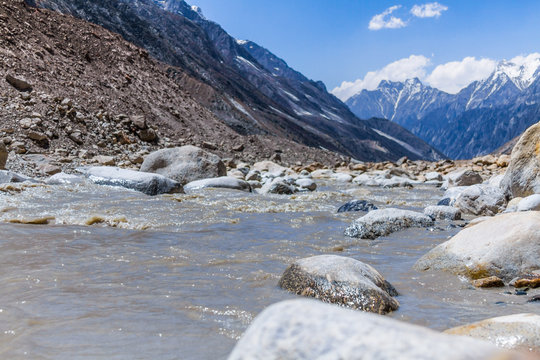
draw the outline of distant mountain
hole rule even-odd
[[[307,79],[269,51],[252,42],[236,40],[217,24],[206,19],[199,8],[190,6],[182,0],[35,0],[38,6],[73,15],[102,26],[121,35],[127,40],[148,50],[152,56],[171,65],[168,74],[196,99],[234,130],[241,134],[267,135],[290,140],[313,147],[324,148],[364,161],[394,160],[405,155],[411,158],[421,158],[418,154],[412,153],[400,143],[380,135],[352,113],[347,106],[326,91],[324,84]],[[431,148],[426,155],[434,153]]]
[[[404,82],[396,82],[382,81],[376,90],[371,91],[364,90],[348,99],[346,103],[355,114],[361,117],[381,117],[389,119],[403,126],[433,146],[452,158],[469,158],[479,155],[490,153],[523,132],[527,128],[538,121],[540,110],[540,57],[531,60],[525,64],[516,64],[506,61],[500,62],[495,70],[487,79],[473,82],[457,94],[449,94],[423,84],[417,79],[411,79]]]

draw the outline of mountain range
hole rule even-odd
[[[286,62],[254,42],[238,40],[229,35],[220,25],[205,18],[199,8],[193,7],[181,0],[25,0],[31,5],[71,15],[101,26],[120,35],[126,40],[148,51],[151,56],[169,65],[168,76],[202,106],[209,110],[221,121],[240,135],[274,137],[320,149],[330,150],[358,160],[369,161],[395,160],[403,156],[413,159],[440,160],[444,155],[403,129],[380,121],[369,123],[359,119],[345,104],[329,93],[322,82],[313,81],[288,66]]]
[[[493,72],[487,79],[475,81],[456,94],[450,94],[424,84],[417,78],[402,82],[382,81],[375,90],[364,90],[346,100],[346,103],[355,114],[361,118],[380,117],[388,119],[406,128],[451,158],[465,159],[490,153],[523,132],[527,128],[538,121],[540,113],[540,56],[529,59],[525,64],[518,64],[507,61],[501,61]]]

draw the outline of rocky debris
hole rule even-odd
[[[422,271],[429,270],[443,270],[466,276],[472,279],[477,279],[492,276],[497,276],[508,282],[518,275],[540,269],[540,241],[540,212],[519,212],[499,215],[482,221],[471,227],[465,228],[451,239],[436,247],[421,258],[415,265],[415,269]]]
[[[365,200],[352,200],[339,207],[337,211],[338,213],[345,212],[353,212],[360,211],[367,212],[378,209],[375,205]]]
[[[15,77],[9,74],[7,75],[6,76],[6,81],[12,86],[19,91],[24,92],[30,92],[34,89],[32,89],[32,85],[24,79],[23,79],[19,77]]]
[[[230,354],[229,360],[266,359],[293,359],[300,360],[323,359],[347,359],[351,360],[370,359],[388,360],[392,359],[409,360],[427,359],[480,360],[513,358],[503,350],[486,342],[472,338],[451,336],[418,326],[409,324],[393,319],[368,313],[355,311],[310,300],[288,300],[271,306],[257,316]],[[527,358],[523,355],[514,355],[516,360]]]
[[[540,315],[534,314],[517,314],[507,316],[497,317],[450,329],[445,331],[446,334],[472,337],[490,342],[499,347],[507,349],[518,350],[526,352],[531,352],[537,355],[540,355]]]
[[[412,211],[392,208],[386,209],[374,210],[353,222],[345,231],[346,236],[368,239],[374,239],[380,236],[385,236],[403,229],[413,227],[425,227],[433,225],[433,221],[430,217],[420,213]]]
[[[504,287],[505,285],[503,281],[503,280],[496,276],[490,276],[492,277],[483,278],[475,280],[472,281],[472,285],[478,288],[487,288],[500,287]]]
[[[479,184],[481,184],[483,181],[482,177],[477,172],[470,170],[464,169],[466,170],[458,170],[447,175],[446,178],[450,187],[461,186],[469,186]]]
[[[174,193],[183,192],[182,184],[158,174],[135,171],[126,169],[122,169],[115,167],[91,167],[79,169],[79,171],[95,184],[122,187],[138,191],[150,196],[166,193]]]
[[[184,190],[188,191],[192,191],[197,190],[208,188],[217,188],[239,190],[249,192],[251,192],[251,187],[249,183],[243,180],[234,177],[226,176],[227,177],[222,177],[206,179],[197,180],[189,183],[184,186]]]
[[[192,181],[203,179],[226,176],[227,172],[226,167],[219,157],[195,146],[188,145],[182,147],[159,150],[147,156],[141,166],[140,171],[160,174],[176,181],[182,184],[186,184]]]
[[[461,212],[458,208],[450,206],[429,206],[424,209],[424,214],[430,217],[434,220],[461,220]]]
[[[499,188],[483,184],[481,185],[475,185],[459,189],[462,190],[456,198],[452,205],[465,213],[480,216],[486,215],[489,216],[493,216],[505,210],[507,203],[506,197],[503,191]]]
[[[501,185],[506,193],[513,197],[525,197],[534,194],[540,194],[540,122],[527,129],[513,149],[510,162],[504,179]]]
[[[371,266],[351,258],[332,255],[322,255],[298,260],[287,268],[279,281],[279,286],[298,295],[316,298],[324,302],[337,304],[355,309],[383,314],[399,309],[399,303],[392,297],[398,295],[394,287],[389,283]]]

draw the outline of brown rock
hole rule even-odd
[[[515,281],[514,286],[514,287],[519,288],[529,287],[532,288],[536,288],[540,287],[540,276],[536,275],[526,275],[526,276]]]
[[[53,175],[61,172],[63,170],[58,166],[50,164],[45,164],[39,167],[40,172],[46,175],[52,176]]]
[[[93,158],[94,161],[102,165],[110,166],[114,166],[115,165],[115,161],[114,157],[110,156],[108,156],[98,155]]]
[[[7,76],[6,74],[6,81],[16,89],[19,91],[26,92],[26,91],[31,92],[32,90],[32,85],[25,80],[21,78],[17,78],[12,76],[13,75],[8,74]]]
[[[138,135],[141,140],[147,142],[152,142],[156,140],[157,139],[157,135],[155,131],[155,130],[149,128],[144,130],[139,131]]]
[[[475,280],[472,282],[473,286],[480,288],[481,288],[504,287],[504,283],[503,280],[496,276],[493,276],[489,277]]]
[[[217,146],[215,144],[208,142],[203,142],[202,147],[202,148],[210,150],[217,150]]]
[[[7,160],[8,156],[8,152],[4,142],[0,142],[0,169],[5,169],[5,167]]]

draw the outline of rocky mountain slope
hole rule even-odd
[[[417,79],[408,80],[402,83],[383,81],[376,90],[370,91],[365,90],[345,101],[354,113],[362,117],[374,116],[387,118],[403,126],[452,158],[469,158],[491,152],[518,135],[538,120],[540,109],[540,58],[531,60],[525,64],[515,64],[503,60],[489,78],[479,81],[475,81],[455,95],[446,93],[423,84]]]
[[[208,109],[231,128],[242,135],[267,135],[300,143],[311,147],[324,148],[364,161],[394,160],[402,156],[418,159],[418,154],[411,152],[395,141],[380,135],[355,116],[343,103],[328,93],[322,83],[310,81],[302,75],[287,67],[285,63],[270,53],[251,51],[254,44],[238,41],[230,36],[216,23],[206,20],[199,11],[181,0],[96,0],[91,2],[80,0],[35,0],[36,5],[76,16],[100,25],[123,36],[127,40],[147,49],[151,55],[173,66],[168,71],[168,75],[198,102]],[[282,71],[278,74],[267,69],[271,64],[264,57],[271,57],[279,63]],[[433,153],[431,148],[425,156]]]

